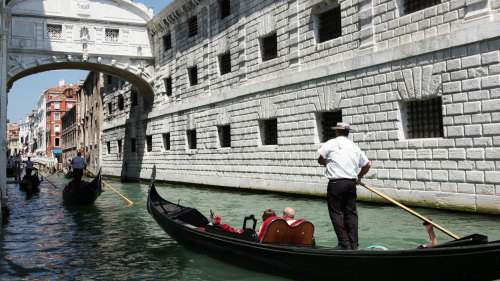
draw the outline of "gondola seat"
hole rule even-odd
[[[282,243],[289,244],[312,245],[314,244],[314,227],[312,223],[304,219],[298,220],[291,225],[289,225],[283,218],[277,217],[271,217],[264,222],[263,228],[263,232],[259,236],[261,239],[261,243]]]

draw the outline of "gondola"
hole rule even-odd
[[[248,217],[244,219],[243,233],[235,233],[219,229],[195,208],[187,207],[168,201],[160,196],[155,187],[155,179],[156,169],[154,168],[148,192],[147,205],[148,211],[165,232],[179,243],[191,249],[232,264],[252,270],[270,273],[300,280],[439,280],[494,280],[500,278],[500,241],[488,242],[486,236],[475,234],[432,247],[397,250],[365,249],[353,250],[338,250],[331,247],[320,246],[312,244],[306,245],[260,242],[255,232],[255,221],[253,228],[245,228]]]
[[[74,181],[69,182],[63,190],[63,198],[64,204],[69,205],[92,205],[102,192],[101,173],[101,168],[96,176],[91,182],[83,181],[77,183]]]
[[[32,176],[25,175],[19,184],[20,189],[27,192],[28,193],[35,193],[40,192],[40,190],[39,186],[41,182],[41,181],[38,174],[38,170],[34,169],[33,170],[34,174],[30,175]]]
[[[64,171],[64,178],[70,179],[68,178],[73,178],[73,174],[72,170],[71,170],[67,168],[65,168]]]

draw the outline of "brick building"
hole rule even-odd
[[[468,1],[452,0],[309,1],[175,0],[148,23],[155,46],[155,104],[151,112],[141,113],[129,102],[132,92],[126,89],[116,91],[105,97],[105,123],[103,129],[103,160],[106,174],[148,178],[153,164],[158,167],[158,179],[182,182],[325,195],[326,185],[323,168],[317,164],[317,149],[332,136],[330,127],[338,121],[349,122],[357,130],[349,135],[366,153],[372,162],[372,168],[366,178],[366,183],[377,187],[397,199],[414,204],[444,208],[500,213],[500,27],[500,2],[489,0]],[[360,187],[357,195],[364,200],[376,200],[376,196]]]
[[[46,97],[46,156],[57,158],[60,164],[62,161],[62,123],[61,119],[64,115],[67,112],[76,104],[76,92],[79,86],[77,85],[65,85],[63,79],[58,87],[51,88],[45,91]]]

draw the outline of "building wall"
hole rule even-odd
[[[77,155],[77,126],[76,121],[77,123],[76,112],[77,106],[76,104],[61,118],[62,128],[62,159],[63,167],[67,167],[68,163],[68,160],[70,160]]]
[[[155,107],[151,113],[134,115],[133,107],[125,106],[124,111],[105,112],[103,143],[105,174],[149,178],[153,164],[159,169],[157,179],[203,184],[303,193],[324,194],[327,186],[322,169],[316,162],[318,148],[323,144],[321,118],[324,112],[341,112],[342,121],[351,123],[356,130],[350,136],[366,153],[373,163],[364,183],[377,187],[394,198],[415,204],[445,208],[500,213],[500,186],[498,166],[500,155],[500,95],[500,30],[498,26],[500,6],[497,1],[465,1],[449,0],[405,15],[403,1],[340,1],[341,37],[318,43],[319,14],[338,5],[335,1],[263,1],[231,1],[232,15],[220,20],[217,1],[206,1],[198,4],[188,1],[175,1],[155,17],[149,25],[154,38],[157,73],[155,83]],[[408,122],[404,108],[411,102],[438,98],[442,103],[442,137],[424,138],[408,138]],[[278,58],[262,61],[262,37],[277,33]],[[269,119],[277,119],[278,133],[277,145],[263,145],[262,122]],[[219,55],[227,51],[231,53],[231,73],[220,76]],[[218,127],[230,125],[231,147],[221,147]],[[188,20],[198,15],[199,32],[196,36],[188,37]],[[198,66],[198,85],[190,85],[188,73],[193,66]],[[196,130],[196,149],[189,149],[188,131]],[[359,188],[358,195],[363,200],[376,200],[369,191]],[[173,95],[166,94],[164,78],[172,78]],[[105,100],[115,101],[119,95],[127,95],[127,90],[112,92]],[[172,39],[172,48],[165,51],[162,40],[169,33]],[[128,143],[135,138],[137,152],[131,152]],[[166,149],[163,135],[170,135],[170,150]],[[118,154],[118,143],[122,139],[123,155]],[[151,137],[152,151],[147,151],[147,139]],[[182,9],[182,3],[192,3],[191,9]]]

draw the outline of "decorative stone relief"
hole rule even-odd
[[[262,37],[271,33],[275,31],[276,29],[276,22],[275,18],[271,15],[270,14],[266,14],[260,19],[257,30],[258,37]]]
[[[194,114],[189,114],[187,115],[186,126],[187,130],[192,130],[196,128],[195,125],[194,119],[195,119],[193,115]]]
[[[415,67],[410,69],[406,69],[402,71],[402,81],[398,81],[398,89],[401,100],[410,100],[423,99],[431,97],[440,95],[441,89],[442,80],[440,75],[432,75],[433,66],[426,66],[424,67]]]
[[[260,107],[258,111],[259,118],[262,119],[269,119],[277,116],[277,107],[269,98],[267,99],[262,99],[260,102]]]
[[[216,125],[218,125],[218,126],[230,124],[230,120],[228,112],[226,108],[221,108],[219,109],[218,110],[218,117],[216,120]]]

